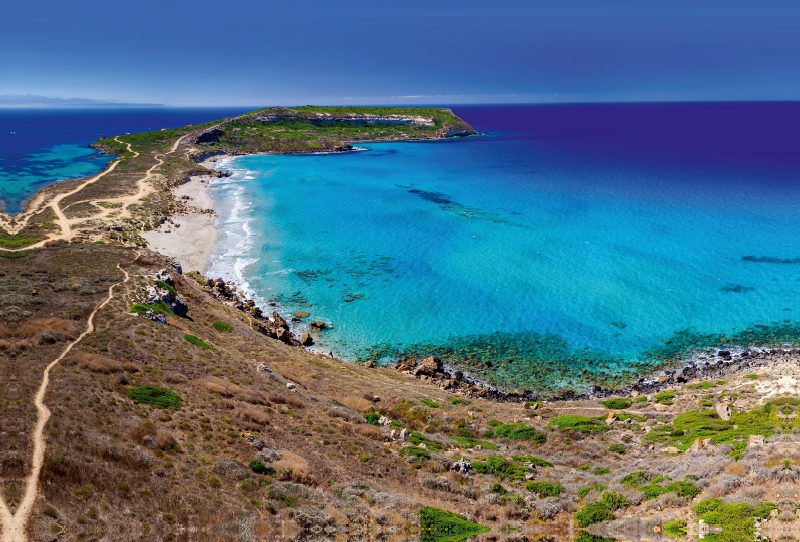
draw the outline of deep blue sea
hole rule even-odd
[[[23,210],[25,201],[41,188],[55,182],[92,175],[101,171],[114,157],[102,154],[87,146],[104,135],[108,136],[178,127],[188,124],[200,123],[245,112],[247,108],[149,108],[39,109],[0,109],[0,206],[6,213],[17,214]]]
[[[366,151],[342,154],[290,156],[265,155],[230,158],[219,166],[234,173],[212,186],[221,230],[210,274],[240,281],[265,304],[274,303],[286,314],[303,311],[334,326],[316,339],[320,347],[347,359],[391,360],[406,354],[435,354],[476,377],[508,388],[550,389],[612,383],[618,374],[636,375],[706,347],[797,342],[800,334],[800,103],[709,103],[700,104],[631,104],[456,107],[453,111],[486,135],[438,142],[364,144]]]

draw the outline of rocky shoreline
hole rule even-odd
[[[728,350],[720,350],[702,360],[696,359],[685,361],[681,367],[662,371],[650,378],[640,377],[636,383],[625,387],[609,389],[593,386],[582,392],[564,389],[552,396],[544,396],[532,390],[521,391],[505,390],[474,379],[460,371],[448,367],[436,357],[430,356],[418,360],[412,356],[400,359],[394,365],[395,369],[413,376],[447,391],[501,402],[558,401],[590,400],[622,395],[647,395],[666,390],[675,386],[696,381],[720,379],[729,375],[788,362],[800,365],[800,349],[764,348],[749,348],[735,354]]]

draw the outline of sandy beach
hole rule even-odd
[[[213,208],[213,201],[207,191],[207,187],[212,177],[199,176],[190,178],[190,181],[174,189],[174,194],[177,199],[188,196],[187,206],[195,208],[198,212],[174,216],[173,220],[174,224],[166,223],[158,229],[142,233],[142,237],[147,241],[151,249],[175,258],[180,262],[184,271],[198,271],[203,274],[210,268],[209,255],[218,234],[214,225],[215,215],[204,212]]]

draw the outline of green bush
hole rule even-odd
[[[495,483],[490,486],[490,493],[498,494],[500,495],[504,495],[508,493],[508,492],[502,485],[498,483]]]
[[[594,470],[593,474],[597,476],[601,476],[606,475],[611,473],[611,470],[607,468],[598,468]]]
[[[714,511],[723,505],[723,501],[718,498],[710,498],[699,502],[695,505],[694,510],[695,514],[702,515],[708,512]]]
[[[46,505],[43,511],[44,515],[45,515],[54,519],[58,519],[58,513],[56,509],[52,506],[50,505]]]
[[[377,426],[379,425],[380,414],[372,412],[373,413],[368,413],[364,415],[365,422],[372,425]]]
[[[655,394],[654,398],[654,402],[665,405],[669,405],[673,404],[673,400],[677,394],[673,392],[663,392]]]
[[[505,424],[502,422],[496,419],[493,419],[488,422],[489,427],[490,426],[493,427],[497,427]]]
[[[633,402],[629,399],[621,398],[613,398],[603,401],[602,400],[602,405],[607,408],[611,410],[621,410],[629,408]]]
[[[761,518],[762,519],[767,519],[771,511],[777,509],[777,507],[774,503],[768,502],[761,502],[760,504],[756,505],[751,514],[752,516]]]
[[[406,446],[400,450],[399,455],[404,458],[409,457],[421,460],[426,460],[430,459],[431,455],[429,451],[425,449],[414,446]]]
[[[616,540],[612,538],[607,537],[603,537],[599,535],[592,534],[585,531],[581,531],[575,539],[575,542],[616,542]]]
[[[147,313],[150,309],[156,314],[165,314],[174,316],[174,313],[171,309],[165,302],[162,301],[157,303],[141,304],[133,304],[131,308],[131,312],[133,313],[142,315]]]
[[[266,474],[268,470],[267,465],[263,462],[259,460],[255,459],[250,461],[248,467],[254,472],[260,474]]]
[[[526,490],[537,494],[540,498],[551,497],[558,497],[564,492],[564,488],[560,483],[556,483],[540,481],[528,481],[525,486]]]
[[[431,408],[439,408],[439,403],[435,401],[427,399],[420,399],[420,402],[425,405]]]
[[[603,417],[593,418],[569,414],[552,418],[548,423],[548,427],[557,427],[560,431],[571,430],[580,432],[585,434],[606,432],[610,429],[605,422]]]
[[[482,449],[489,450],[497,450],[498,446],[488,441],[461,436],[451,436],[450,438],[455,441],[459,444],[461,448],[470,449],[475,448],[475,446],[480,445]]]
[[[592,484],[579,489],[577,493],[578,498],[581,499],[585,498],[592,490],[603,491],[607,487],[601,484]]]
[[[170,294],[173,301],[177,295],[177,293],[176,289],[165,282],[160,280],[154,282],[155,285],[164,290],[167,290]]]
[[[505,479],[503,478],[522,480],[524,479],[526,470],[523,466],[509,462],[502,458],[497,456],[489,456],[485,462],[479,461],[474,461],[472,465],[476,472],[480,474],[491,474],[500,479]]]
[[[582,529],[593,524],[608,520],[614,520],[614,515],[604,503],[600,502],[593,502],[586,505],[586,506],[575,514],[575,518]]]
[[[665,491],[663,487],[659,485],[655,484],[650,484],[640,488],[644,493],[646,500],[650,500],[662,495]]]
[[[421,526],[420,542],[461,542],[473,536],[490,531],[488,527],[468,521],[464,516],[428,506],[419,510],[420,528]]]
[[[439,451],[441,448],[441,444],[426,437],[417,432],[413,431],[409,433],[408,441],[416,445],[425,444],[426,447],[435,451]]]
[[[702,491],[699,487],[692,483],[687,481],[677,481],[669,484],[664,488],[664,492],[675,492],[678,496],[692,499],[701,493]]]
[[[216,321],[212,323],[212,327],[217,331],[225,333],[229,333],[233,331],[233,326],[228,323],[220,321]]]
[[[129,391],[128,396],[133,400],[138,403],[150,404],[164,408],[177,408],[181,406],[182,399],[179,395],[169,389],[153,386],[140,386],[134,388]]]
[[[513,424],[502,424],[496,427],[494,431],[495,438],[502,438],[512,440],[531,440],[537,443],[542,443],[546,441],[546,436],[540,433],[537,433],[534,428],[523,423],[517,423]]]
[[[541,458],[535,456],[519,455],[515,455],[511,457],[515,461],[525,463],[530,463],[537,467],[548,468],[553,467],[553,464]]]
[[[184,337],[185,340],[194,345],[207,349],[213,349],[213,346],[205,342],[201,339],[193,335],[189,334],[185,334]]]
[[[625,453],[625,448],[624,444],[618,443],[616,443],[609,446],[609,451],[622,455]]]
[[[663,528],[663,532],[667,537],[674,538],[685,538],[687,533],[686,534],[686,529],[687,525],[686,521],[682,519],[675,519],[677,520],[672,520],[665,523]]]
[[[615,492],[611,491],[607,491],[602,494],[600,502],[604,504],[608,509],[613,511],[619,509],[628,507],[629,503],[625,496],[620,493]]]
[[[650,479],[650,475],[643,471],[635,471],[637,472],[630,473],[622,478],[620,482],[624,485],[631,487],[637,487],[646,484]]]
[[[456,405],[460,405],[465,403],[465,402],[462,398],[458,397],[451,397],[450,400],[451,404]]]

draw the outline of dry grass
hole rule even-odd
[[[206,376],[196,381],[198,387],[210,393],[217,393],[226,397],[232,397],[239,394],[243,391],[242,388],[226,380],[213,376]]]
[[[264,411],[257,408],[246,403],[240,403],[235,406],[234,415],[237,419],[241,420],[245,429],[252,431],[257,431],[269,425],[269,419],[267,415]]]
[[[57,318],[50,318],[36,319],[23,323],[12,335],[22,338],[30,338],[38,334],[47,332],[59,339],[74,338],[78,336],[77,325],[73,322]]]
[[[347,406],[354,410],[359,412],[366,413],[372,411],[373,404],[372,401],[369,401],[363,397],[357,397],[348,396],[336,398],[338,402]]]
[[[67,363],[72,364],[76,364],[80,367],[94,372],[107,374],[122,371],[124,366],[114,359],[86,352],[77,352],[68,356]]]
[[[183,374],[173,371],[165,371],[164,378],[167,383],[178,384],[186,382],[187,378]]]
[[[747,466],[741,462],[732,462],[725,465],[724,470],[725,474],[732,474],[741,477],[746,476],[748,472]]]
[[[290,477],[293,481],[306,484],[313,483],[314,479],[311,475],[311,469],[307,460],[291,451],[281,450],[282,458],[273,464],[276,469],[285,468],[289,469],[290,473]]]

